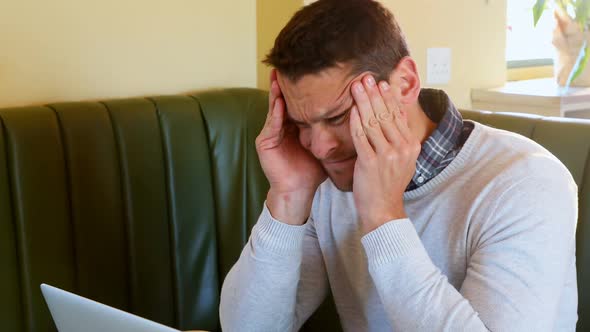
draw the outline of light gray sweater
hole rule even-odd
[[[318,188],[309,220],[303,226],[290,226],[274,219],[265,207],[239,259],[226,278],[221,295],[220,317],[224,331],[297,331],[325,298],[329,287],[332,291],[343,328],[351,331],[574,331],[577,318],[577,288],[575,264],[575,230],[577,218],[577,187],[565,166],[544,148],[525,137],[476,123],[473,132],[454,161],[432,180],[419,188],[405,193],[404,202],[408,219],[393,220],[363,236],[360,229],[352,193],[341,192],[328,180]]]

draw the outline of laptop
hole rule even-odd
[[[46,284],[42,284],[41,289],[56,326],[59,332],[78,332],[80,331],[91,332],[180,332],[177,330],[163,325],[88,299],[60,289]]]

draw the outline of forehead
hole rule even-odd
[[[349,106],[352,99],[350,92],[350,86],[354,79],[350,73],[350,68],[347,66],[340,66],[327,69],[315,74],[311,74],[305,75],[295,82],[293,82],[277,73],[279,84],[286,102],[289,115],[294,118],[307,118],[320,117],[336,108]]]

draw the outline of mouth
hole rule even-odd
[[[337,166],[342,165],[355,160],[356,159],[356,155],[354,156],[343,159],[332,161],[324,161],[323,164],[327,166]]]

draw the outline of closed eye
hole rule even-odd
[[[334,125],[338,125],[342,124],[347,117],[347,116],[350,112],[350,109],[349,109],[344,112],[336,116],[329,118],[326,120],[329,124]]]

